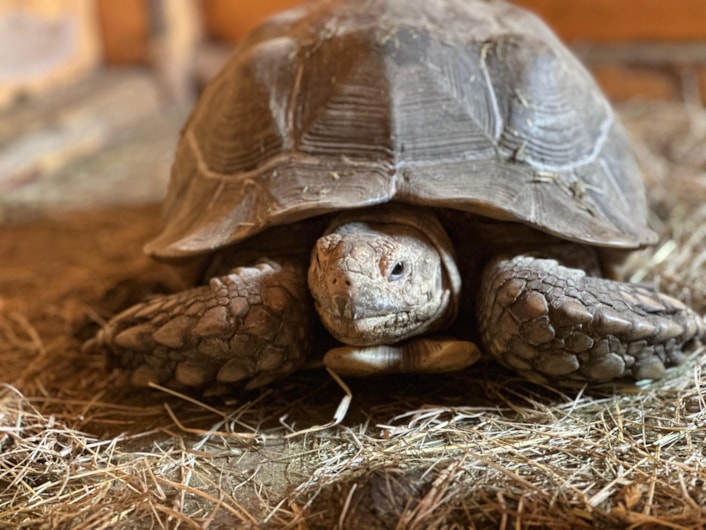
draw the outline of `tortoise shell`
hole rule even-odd
[[[637,248],[656,239],[646,224],[646,203],[642,178],[625,133],[610,106],[588,73],[541,20],[524,10],[503,2],[479,0],[335,0],[312,3],[271,19],[250,34],[206,88],[182,134],[165,203],[165,228],[145,251],[160,258],[175,258],[206,253],[249,237],[265,229],[333,211],[368,206],[390,201],[463,210],[502,220],[514,220],[572,241],[614,248]]]

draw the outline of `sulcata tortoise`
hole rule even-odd
[[[521,8],[493,0],[333,0],[311,3],[271,19],[250,34],[203,93],[181,136],[165,205],[165,229],[145,247],[148,254],[197,272],[190,289],[146,300],[113,318],[88,345],[131,373],[133,384],[155,383],[212,393],[261,386],[299,369],[313,354],[326,352],[323,362],[338,374],[455,371],[474,363],[480,351],[531,379],[553,382],[660,378],[668,366],[681,363],[703,332],[703,320],[680,302],[650,288],[609,279],[616,265],[628,251],[656,242],[649,228],[643,182],[622,126],[589,74],[541,21]]]

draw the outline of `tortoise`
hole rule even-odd
[[[332,0],[311,3],[268,20],[249,35],[203,92],[181,135],[165,203],[164,230],[146,246],[146,253],[191,271],[189,289],[148,299],[114,317],[89,344],[130,373],[133,384],[157,383],[209,392],[258,387],[290,374],[324,351],[323,363],[340,374],[459,371],[485,354],[529,378],[552,383],[660,378],[667,367],[681,363],[703,333],[703,320],[684,304],[647,286],[618,282],[614,270],[628,252],[656,242],[648,224],[644,185],[626,133],[591,76],[538,17],[511,4],[485,0]]]

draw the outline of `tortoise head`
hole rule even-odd
[[[313,250],[308,277],[309,286],[318,312],[324,325],[337,339],[347,344],[361,346],[393,343],[449,325],[456,316],[460,291],[460,277],[452,256],[451,244],[442,227],[433,215],[423,208],[421,212],[395,205],[384,207],[348,212],[337,218],[324,236],[319,239]]]

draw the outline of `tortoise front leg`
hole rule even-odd
[[[679,301],[643,286],[587,276],[583,271],[562,266],[555,260],[518,256],[511,259],[498,259],[487,265],[483,275],[478,304],[478,317],[483,341],[488,352],[505,364],[530,378],[544,380],[576,379],[604,381],[627,376],[637,379],[659,379],[667,367],[681,363],[703,331],[705,323],[698,315]]]
[[[91,351],[107,353],[112,364],[131,372],[131,381],[139,387],[154,382],[177,388],[197,388],[205,391],[218,392],[235,385],[253,388],[289,374],[303,364],[310,350],[311,340],[311,304],[306,283],[306,264],[292,263],[279,264],[269,261],[250,267],[240,267],[223,276],[213,278],[207,285],[170,295],[156,297],[134,306],[113,318],[84,349]]]

